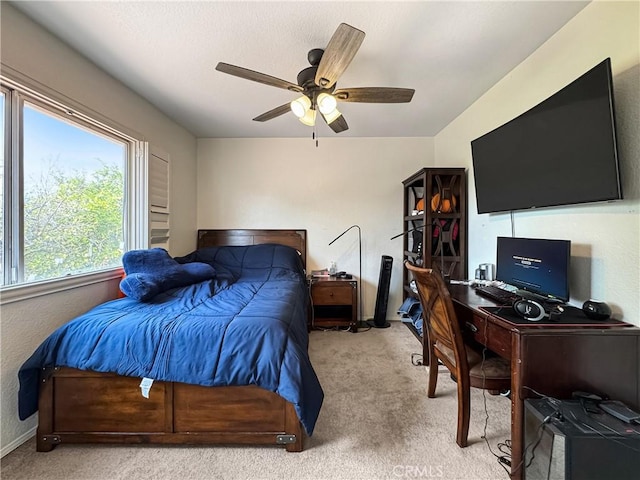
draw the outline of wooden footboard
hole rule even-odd
[[[49,451],[59,444],[70,443],[165,444],[268,444],[285,446],[288,451],[302,451],[304,434],[292,404],[276,394],[256,386],[207,387],[173,382],[153,382],[148,399],[143,397],[139,385],[142,379],[66,368],[57,368],[42,371],[39,401],[39,424],[37,434],[37,451]]]
[[[37,432],[37,451],[48,451],[63,443],[171,444],[264,444],[285,446],[288,451],[302,451],[304,433],[292,404],[276,394],[256,386],[206,387],[170,382],[153,382],[148,399],[143,397],[139,386],[141,379],[113,374],[84,371],[68,368],[52,368],[41,372],[39,400],[39,424]],[[251,245],[265,243],[277,243],[294,247],[300,252],[303,263],[306,263],[306,230],[198,230],[198,247],[229,245]]]

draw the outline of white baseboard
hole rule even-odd
[[[5,456],[33,437],[36,434],[37,426],[34,427],[7,445],[3,447],[0,451],[0,458]]]

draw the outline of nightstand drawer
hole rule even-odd
[[[313,305],[352,305],[353,286],[347,284],[339,287],[333,285],[326,287],[325,286],[319,287],[317,286],[312,289]]]

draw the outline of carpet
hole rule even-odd
[[[471,419],[468,448],[460,449],[455,442],[457,411],[456,386],[444,368],[439,375],[435,399],[426,398],[427,373],[425,367],[412,365],[411,355],[422,351],[419,342],[401,322],[393,322],[389,329],[373,329],[355,334],[342,331],[313,331],[310,335],[310,356],[326,395],[313,437],[305,439],[305,450],[300,453],[289,453],[278,447],[139,446],[63,445],[48,453],[36,453],[34,438],[1,459],[0,472],[3,480],[63,479],[67,480],[174,479],[186,480],[233,479],[342,479],[346,480],[424,478],[465,479],[507,479],[508,475],[482,439],[485,426],[485,401],[488,415],[487,438],[493,451],[499,454],[496,445],[510,437],[510,402],[506,397],[486,395],[479,389],[471,390]]]

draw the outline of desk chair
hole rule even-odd
[[[434,399],[438,372],[438,359],[444,364],[457,382],[458,404],[458,419],[456,441],[460,447],[466,447],[468,434],[470,414],[470,386],[495,391],[509,390],[510,386],[510,365],[508,361],[496,356],[486,357],[483,362],[482,350],[475,349],[464,341],[449,292],[438,270],[419,268],[405,261],[405,266],[413,275],[423,309],[424,328],[423,341],[428,343],[429,365],[428,397]]]

